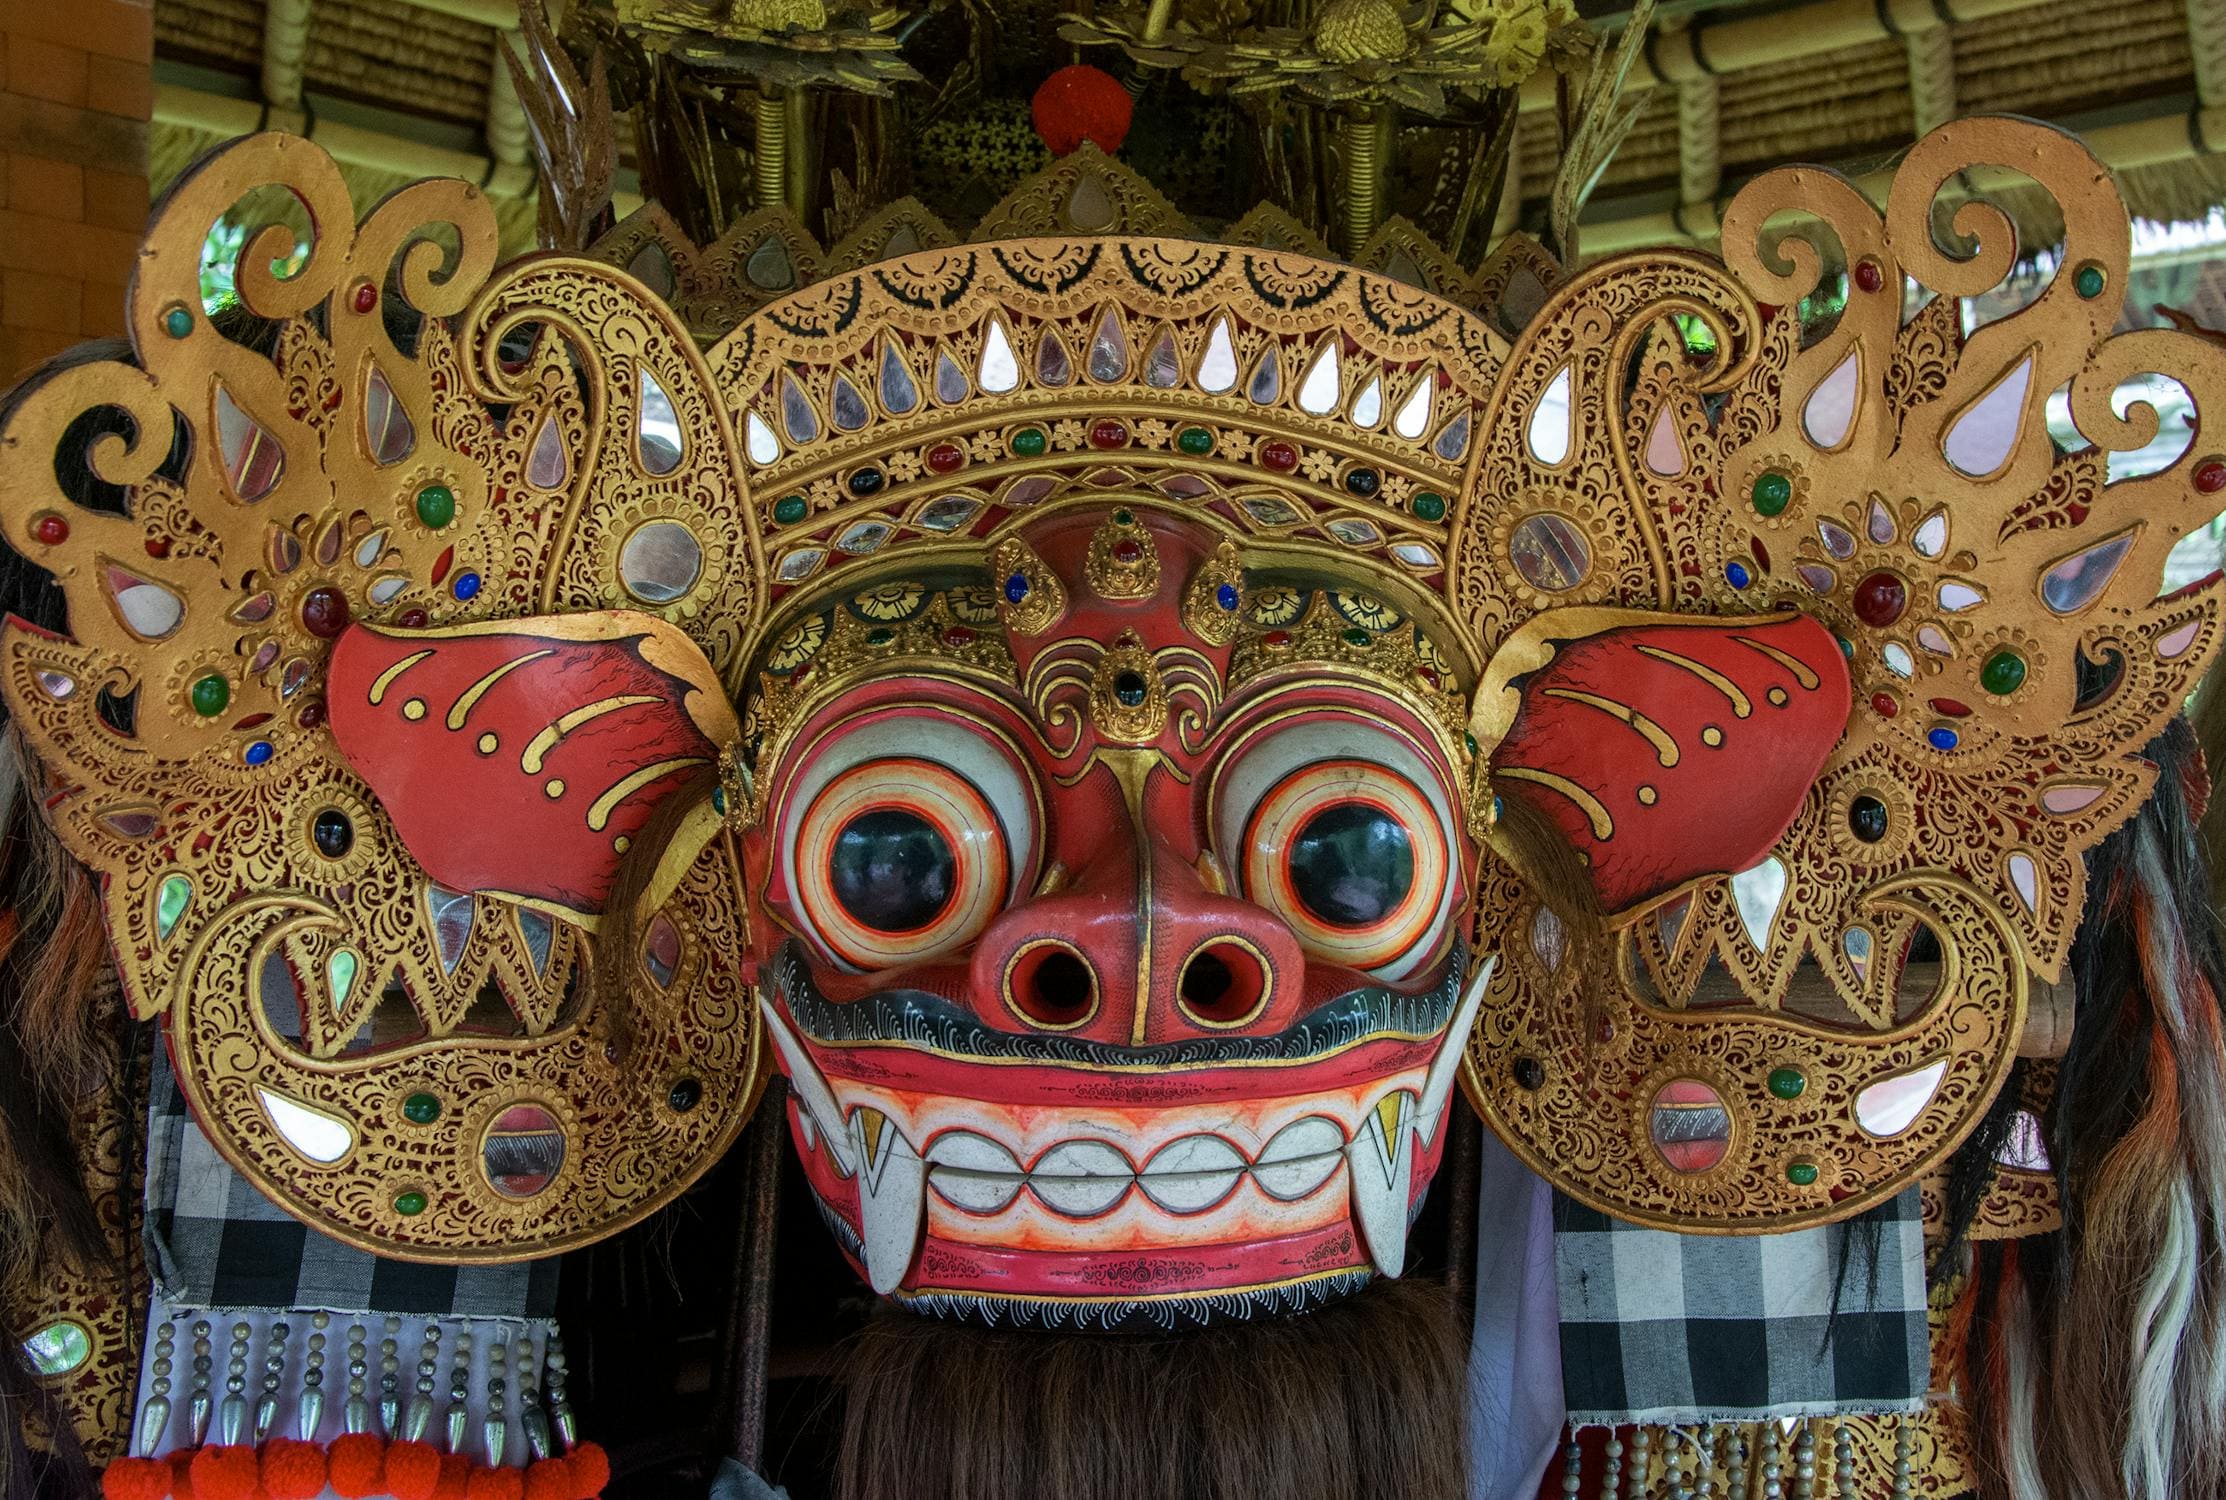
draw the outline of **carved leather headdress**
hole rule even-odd
[[[7,631],[4,688],[67,846],[98,871],[132,1008],[163,1019],[189,1100],[223,1154],[291,1213],[384,1255],[456,1260],[534,1257],[611,1232],[671,1199],[730,1143],[777,1062],[809,1179],[837,1236],[879,1290],[931,1308],[1096,1323],[1300,1305],[1400,1267],[1456,1078],[1501,1138],[1564,1191],[1627,1218],[1703,1231],[1783,1228],[1851,1214],[1936,1164],[1980,1117],[2017,1047],[2029,974],[2057,976],[2084,899],[2081,857],[2149,792],[2140,746],[2176,711],[2218,645],[2218,580],[2157,597],[2166,554],[2217,509],[2226,469],[2203,437],[2162,473],[2107,485],[2107,457],[2153,437],[2153,413],[2109,410],[2123,378],[2158,370],[2207,401],[2226,353],[2176,333],[2112,334],[2129,257],[2125,211],[2077,142],[2036,125],[1990,119],[1936,131],[1904,163],[1884,219],[1841,178],[1802,169],[1762,177],[1725,216],[1726,263],[1678,250],[1613,257],[1561,284],[1512,345],[1481,316],[1382,276],[1294,255],[1156,238],[1023,239],[929,250],[830,277],[758,310],[702,352],[660,298],[607,264],[547,256],[496,269],[488,204],[456,182],[410,187],[353,229],[336,169],[302,142],[253,137],[183,179],[150,233],[130,302],[136,361],[62,369],[17,401],[0,456],[0,521],[68,593],[71,636]],[[1983,205],[1955,213],[1966,259],[1932,239],[1935,192],[1977,162],[2014,163],[2056,193],[2068,224],[2065,262],[2026,308],[1967,331],[1962,307],[2010,270],[2015,236]],[[258,238],[239,274],[259,334],[211,322],[196,281],[207,226],[252,187],[288,187],[319,228],[305,265],[282,280]],[[1808,243],[1766,258],[1760,231],[1781,210],[1810,215],[1844,251],[1844,311],[1812,341],[1794,308],[1826,279]],[[1557,829],[1607,923],[1545,903],[1547,850],[1516,827]],[[93,433],[94,487],[64,491],[54,456]],[[2085,448],[2059,448],[2044,409],[2065,388]],[[604,912],[631,852],[644,900],[618,922]],[[586,984],[588,965],[626,965],[627,986]]]

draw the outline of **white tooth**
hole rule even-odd
[[[1262,1151],[1253,1168],[1255,1180],[1268,1195],[1281,1201],[1293,1201],[1310,1195],[1326,1182],[1340,1162],[1345,1140],[1342,1128],[1332,1119],[1319,1115],[1305,1117],[1281,1129]]]
[[[877,1109],[860,1105],[850,1120],[851,1143],[860,1163],[858,1182],[863,1247],[868,1280],[876,1293],[886,1295],[900,1286],[917,1250],[924,1222],[926,1166],[890,1120]]]
[[[1396,1278],[1403,1270],[1413,1169],[1415,1132],[1410,1126],[1413,1097],[1402,1090],[1387,1097],[1368,1113],[1359,1134],[1346,1149],[1352,1218],[1379,1273]]]
[[[1177,1139],[1153,1155],[1138,1178],[1138,1184],[1155,1204],[1173,1214],[1201,1213],[1224,1200],[1240,1181],[1246,1164],[1243,1154],[1223,1138],[1207,1133]]]
[[[843,1111],[824,1077],[771,1003],[760,1002],[759,1011],[779,1053],[783,1067],[804,1108],[813,1115],[842,1174],[848,1177],[857,1170],[857,1158],[850,1145]]]
[[[990,1138],[971,1131],[952,1130],[937,1137],[924,1157],[930,1165],[929,1184],[947,1201],[964,1210],[983,1214],[1003,1211],[1020,1191],[1025,1180],[1019,1161],[1005,1147]]]
[[[1029,1172],[1029,1184],[1040,1199],[1057,1212],[1070,1217],[1089,1218],[1108,1211],[1124,1197],[1134,1181],[1132,1167],[1119,1151],[1103,1142],[1080,1140],[1059,1143],[1046,1152]]]
[[[1446,1113],[1453,1086],[1488,983],[1496,967],[1497,954],[1486,957],[1472,975],[1425,1080],[1416,1116],[1416,1127],[1425,1146],[1433,1142]]]
[[[804,1149],[808,1152],[816,1149],[819,1134],[815,1123],[815,1119],[808,1109],[800,1109],[797,1116],[799,1137]]]

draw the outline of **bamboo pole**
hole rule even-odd
[[[275,107],[297,110],[302,102],[305,57],[311,22],[311,0],[269,0],[265,12],[261,80],[264,97]]]

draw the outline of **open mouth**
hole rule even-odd
[[[766,1025],[790,1079],[800,1148],[816,1194],[876,1292],[914,1297],[1088,1299],[1111,1276],[1131,1285],[1130,1301],[1273,1287],[1358,1270],[1394,1276],[1402,1269],[1410,1214],[1434,1162],[1455,1077],[1494,962],[1470,969],[1457,952],[1439,984],[1409,997],[1373,986],[1336,997],[1281,1034],[1132,1048],[998,1032],[939,997],[905,989],[840,1006],[819,996],[801,959],[787,952],[770,969]],[[1147,1100],[1104,1093],[1104,1068],[1184,1069],[1195,1090]],[[895,1065],[913,1048],[941,1049],[949,1060],[927,1075]]]

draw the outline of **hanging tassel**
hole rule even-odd
[[[185,1449],[172,1454],[168,1461],[171,1467],[171,1500],[198,1500],[192,1468],[192,1463],[197,1450]]]
[[[167,1500],[172,1490],[172,1469],[167,1462],[153,1459],[125,1457],[111,1461],[102,1477],[103,1500]]]
[[[560,1456],[535,1460],[525,1471],[524,1486],[524,1500],[576,1500],[576,1480],[569,1462]]]

